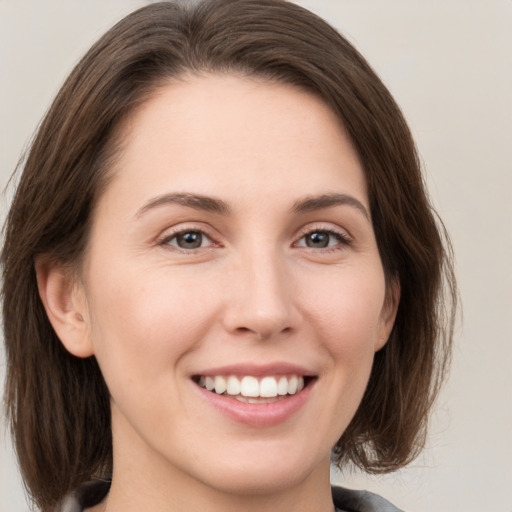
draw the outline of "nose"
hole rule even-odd
[[[294,282],[286,268],[285,264],[276,255],[255,253],[249,258],[244,258],[231,270],[227,287],[227,301],[224,316],[224,326],[230,333],[240,336],[252,336],[259,340],[269,339],[285,334],[290,333],[298,327],[300,316],[295,303]]]

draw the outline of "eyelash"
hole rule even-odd
[[[157,241],[158,245],[163,246],[171,246],[175,250],[184,253],[190,253],[194,251],[201,250],[206,250],[212,247],[218,247],[220,246],[212,237],[205,233],[205,230],[202,228],[192,226],[184,229],[180,229],[170,233],[167,232],[161,239]],[[183,248],[171,243],[172,241],[177,239],[181,235],[191,234],[196,233],[202,236],[201,246],[196,248]],[[209,242],[208,246],[203,247],[202,244],[205,237]]]
[[[310,227],[302,230],[300,238],[294,244],[294,246],[305,247],[306,249],[310,249],[314,251],[321,251],[325,253],[343,250],[344,249],[352,244],[352,239],[346,233],[322,226],[316,226],[312,228]],[[319,234],[327,234],[330,238],[334,238],[338,241],[335,245],[330,245],[330,239],[327,246],[319,248],[308,247],[305,245],[299,245],[299,242],[306,238],[308,235]]]
[[[352,245],[352,240],[347,234],[328,228],[319,226],[313,228],[303,229],[297,241],[292,245],[295,247],[302,247],[315,251],[330,252],[342,250],[346,247]],[[173,249],[183,253],[189,253],[201,250],[207,250],[213,247],[221,247],[221,244],[217,243],[212,237],[205,233],[204,229],[192,226],[185,229],[181,229],[170,233],[166,233],[157,243],[161,246],[171,246]],[[325,234],[337,240],[336,244],[330,246],[330,239],[327,246],[318,248],[310,247],[304,244],[299,243],[308,236],[314,234]],[[193,248],[184,248],[170,242],[175,240],[181,235],[191,234],[194,233],[201,235],[201,246]],[[209,244],[203,247],[204,237],[208,240]]]

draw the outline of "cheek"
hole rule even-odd
[[[310,326],[319,351],[324,355],[322,399],[323,405],[318,417],[318,422],[329,426],[329,432],[325,442],[331,446],[335,444],[354,416],[360,404],[368,382],[374,358],[376,341],[378,337],[380,316],[385,294],[384,279],[379,266],[374,269],[367,267],[359,271],[353,268],[340,268],[336,272],[330,271],[329,276],[316,276],[316,286],[312,286],[312,282],[302,284],[308,292],[301,295]]]
[[[96,283],[102,283],[89,292],[91,335],[96,356],[107,380],[114,378],[119,380],[123,375],[139,375],[147,379],[168,378],[169,369],[186,354],[197,346],[213,321],[215,306],[208,282],[203,284],[183,273],[161,269],[157,272],[140,268],[136,270],[110,266],[111,272],[96,272]],[[168,371],[159,373],[160,368]]]
[[[333,355],[357,357],[358,354],[365,355],[369,353],[374,354],[374,343],[378,340],[381,314],[385,296],[385,284],[383,275],[378,266],[376,270],[364,271],[342,270],[331,274],[323,287],[308,287],[307,303],[305,307]]]

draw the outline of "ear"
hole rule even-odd
[[[400,283],[397,278],[391,278],[386,287],[386,295],[379,321],[379,330],[375,346],[375,351],[377,351],[384,347],[388,340],[394,325],[398,309],[401,293]]]
[[[62,265],[41,257],[36,259],[35,266],[39,294],[51,324],[62,343],[71,354],[83,358],[93,355],[93,349],[87,321],[87,306],[83,288],[71,271]]]

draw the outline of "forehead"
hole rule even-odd
[[[175,80],[162,87],[129,118],[121,129],[122,149],[114,169],[113,187],[123,196],[137,196],[139,204],[143,197],[170,191],[192,191],[199,194],[230,195],[233,200],[276,194],[321,194],[340,188],[349,189],[335,191],[356,193],[363,204],[367,205],[365,179],[356,153],[340,121],[327,105],[315,96],[293,86],[233,75],[208,75],[204,76],[188,76],[179,81]]]

